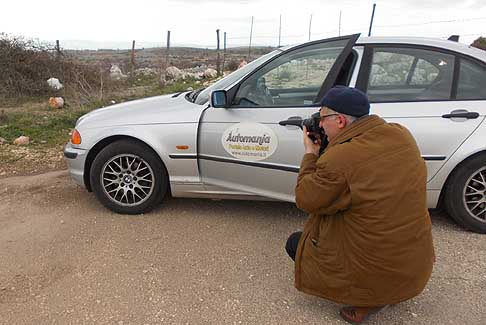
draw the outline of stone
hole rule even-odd
[[[25,136],[20,136],[20,137],[14,140],[13,143],[15,145],[21,146],[28,145],[30,142],[30,138]]]
[[[64,107],[64,99],[61,97],[50,97],[49,100],[49,106],[52,108],[59,109]]]
[[[204,77],[204,78],[208,79],[212,79],[217,77],[217,71],[215,69],[209,68],[205,70],[203,75]]]
[[[7,142],[6,139],[5,139],[1,137],[0,138],[0,145],[2,145]]]
[[[147,68],[141,68],[134,70],[134,75],[139,76],[152,76],[157,74],[157,70],[153,68],[149,68],[145,67]]]
[[[177,80],[182,78],[182,71],[176,67],[172,66],[171,66],[166,69],[166,80]]]
[[[246,60],[242,59],[239,64],[238,67],[239,70],[241,68],[248,64]]]
[[[116,65],[112,65],[110,69],[110,78],[113,80],[120,80],[126,78],[128,77],[124,74],[123,74],[121,69]]]

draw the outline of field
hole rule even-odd
[[[81,82],[68,84],[63,90],[46,92],[42,95],[7,97],[0,99],[0,177],[37,173],[64,167],[62,152],[63,146],[68,140],[77,119],[82,115],[94,109],[130,100],[204,87],[217,79],[200,79],[188,78],[181,80],[171,80],[165,83],[159,81],[166,61],[165,49],[155,48],[153,49],[137,49],[135,55],[135,70],[144,68],[155,72],[150,74],[140,73],[130,75],[131,68],[131,56],[129,50],[66,51],[62,54],[77,63],[81,68],[86,67],[88,71],[102,71],[99,76],[95,74],[91,82]],[[170,50],[169,66],[174,66],[184,71],[203,71],[208,68],[216,68],[217,53],[213,50],[190,48],[174,48]],[[229,73],[231,69],[235,69],[240,60],[247,59],[248,48],[227,50],[225,62],[225,73]],[[54,109],[48,106],[49,96],[64,96],[65,106],[61,109]],[[126,77],[121,80],[110,80],[109,71],[112,65],[118,66]],[[20,136],[30,137],[30,144],[26,146],[16,146],[11,143]],[[252,50],[253,58],[270,51],[272,48],[258,48]],[[221,54],[221,65],[223,59]]]

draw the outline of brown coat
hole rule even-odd
[[[435,258],[431,230],[431,223],[426,204],[426,168],[415,141],[407,129],[397,124],[387,123],[378,116],[370,115],[359,119],[330,142],[324,154],[318,158],[312,154],[304,154],[296,188],[296,198],[297,206],[310,214],[297,248],[295,268],[295,287],[301,291],[337,302],[357,306],[372,306],[397,303],[411,298],[422,292],[431,274]]]

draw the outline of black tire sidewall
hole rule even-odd
[[[466,161],[453,172],[446,188],[445,203],[446,210],[453,219],[465,228],[478,233],[486,233],[486,222],[481,222],[472,217],[465,206],[463,200],[463,192],[467,181],[473,174],[486,165],[486,154],[481,154]]]
[[[139,214],[148,212],[154,208],[157,204],[161,202],[167,192],[168,186],[168,178],[166,170],[159,157],[149,148],[145,144],[132,140],[120,140],[110,144],[100,151],[94,160],[90,172],[90,182],[94,193],[100,202],[109,209],[117,213],[124,214]],[[130,154],[138,156],[146,161],[150,166],[154,174],[155,185],[152,193],[148,199],[142,203],[136,206],[123,206],[117,204],[107,197],[100,182],[100,174],[105,163],[113,157],[121,154]]]

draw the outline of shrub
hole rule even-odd
[[[0,97],[6,100],[17,99],[24,97],[46,96],[59,95],[70,96],[75,100],[86,100],[99,93],[100,79],[104,78],[104,88],[109,86],[108,72],[95,65],[84,65],[73,57],[58,51],[51,45],[20,37],[12,37],[0,33]],[[65,85],[61,91],[55,91],[49,88],[46,80],[52,77],[57,78]]]

